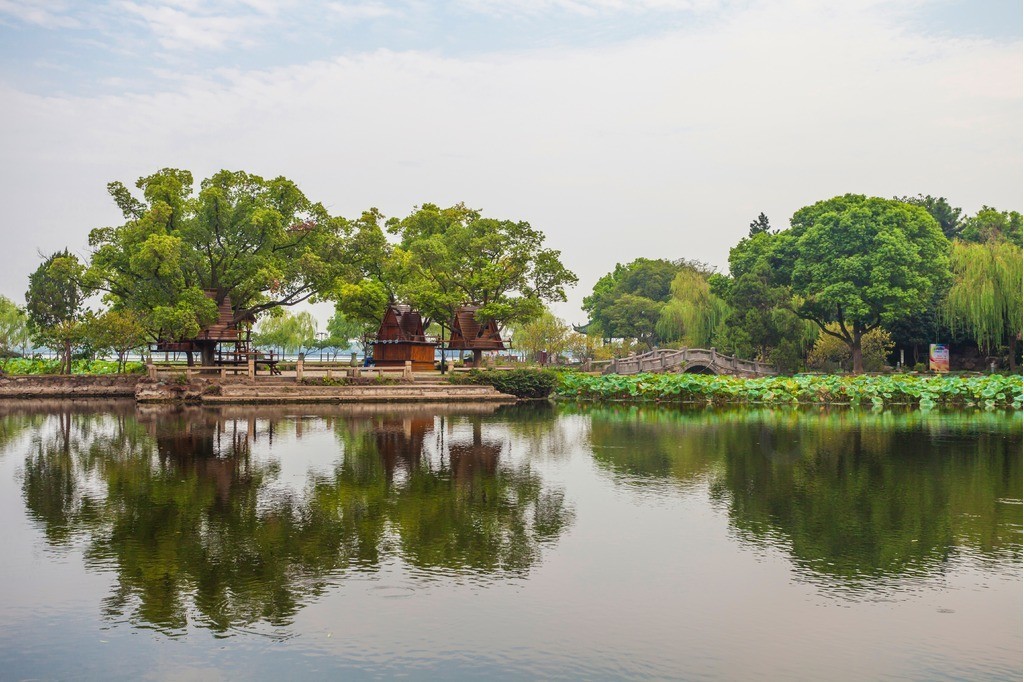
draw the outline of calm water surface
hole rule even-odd
[[[1022,673],[1022,426],[1021,413],[752,410],[715,411],[636,408],[526,407],[449,410],[422,407],[148,408],[114,402],[0,404],[0,679],[290,679],[334,677],[792,679],[1020,680]]]

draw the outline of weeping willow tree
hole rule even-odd
[[[671,284],[671,297],[663,308],[656,326],[656,331],[659,337],[669,342],[678,342],[687,347],[709,347],[730,311],[729,306],[720,298],[711,292],[706,274],[686,267],[676,275]]]
[[[953,332],[963,332],[975,338],[979,348],[991,353],[1016,340],[1022,331],[1022,249],[1010,242],[989,242],[978,244],[955,241],[951,253],[951,264],[954,280],[942,311],[945,322]],[[1009,361],[1014,364],[1012,346]]]
[[[256,345],[271,348],[278,348],[283,352],[300,352],[304,347],[308,348],[314,346],[317,324],[311,313],[307,311],[291,314],[285,311],[271,313],[261,321],[254,331],[253,340]]]

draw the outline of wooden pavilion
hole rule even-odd
[[[177,353],[181,352],[186,353],[190,366],[193,362],[193,353],[199,353],[202,365],[245,365],[251,357],[260,365],[268,368],[274,373],[277,360],[272,353],[256,351],[251,348],[251,332],[253,320],[248,318],[236,323],[235,314],[230,296],[225,296],[218,306],[218,316],[216,321],[202,328],[194,338],[162,339],[150,344],[150,352]],[[218,293],[217,289],[206,289],[203,295],[216,301]]]
[[[374,364],[379,367],[404,367],[406,361],[411,361],[413,371],[429,371],[434,369],[434,356],[437,342],[427,337],[425,333],[421,314],[407,305],[391,305],[385,313],[373,344],[373,356]]]
[[[446,350],[471,350],[474,354],[474,364],[478,366],[482,356],[482,352],[486,350],[504,350],[505,346],[500,334],[496,320],[487,320],[481,324],[476,318],[476,313],[480,306],[474,305],[468,305],[458,308],[451,324],[451,334]]]

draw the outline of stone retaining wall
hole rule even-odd
[[[138,402],[200,402],[204,404],[246,404],[400,402],[459,402],[470,401],[493,402],[514,402],[515,398],[499,392],[490,386],[406,383],[393,385],[315,386],[296,384],[262,384],[258,381],[246,381],[182,385],[146,382],[139,384],[135,397]]]
[[[0,376],[0,398],[133,398],[138,402],[182,402],[212,404],[334,403],[385,402],[514,402],[516,398],[497,392],[492,386],[421,383],[404,383],[392,385],[316,386],[291,383],[263,382],[245,377],[234,379],[197,379],[185,385],[174,382],[153,381],[142,375],[30,375],[26,376]]]
[[[141,375],[0,375],[0,398],[87,398],[97,397],[112,398],[135,397],[136,387],[146,378]]]

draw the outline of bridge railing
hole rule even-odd
[[[716,372],[768,375],[778,374],[775,368],[768,364],[719,354],[716,349],[685,348],[681,349],[656,349],[643,354],[614,359],[608,362],[601,372],[605,374],[634,374],[644,372],[657,372],[689,365],[699,365],[707,367]]]

